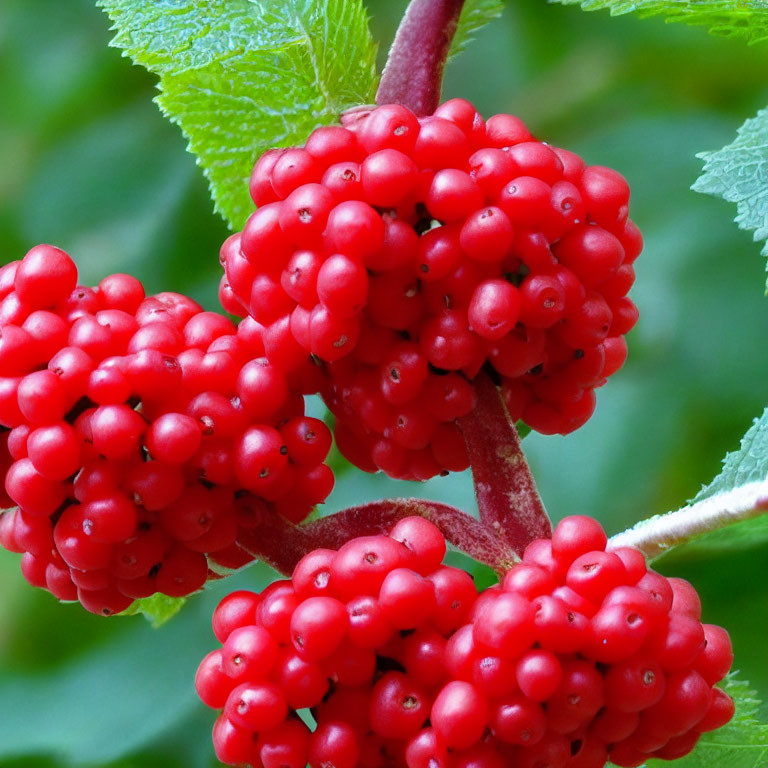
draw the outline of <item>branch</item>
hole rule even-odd
[[[629,546],[639,549],[649,558],[656,557],[673,547],[703,534],[737,523],[752,519],[768,512],[768,480],[750,483],[705,499],[670,513],[651,518],[622,533],[610,538],[609,547]]]
[[[464,0],[412,0],[399,27],[389,54],[376,97],[377,104],[401,104],[420,116],[432,114],[439,104],[444,66],[457,26]]]
[[[515,560],[515,554],[511,551],[478,520],[464,512],[446,504],[418,499],[388,499],[350,508],[306,524],[296,525],[273,513],[264,513],[255,525],[250,524],[248,530],[242,530],[237,543],[252,555],[266,562],[285,575],[290,575],[298,561],[306,554],[317,548],[337,549],[352,538],[368,535],[385,534],[401,519],[412,516],[421,516],[431,521],[441,530],[447,541],[461,551],[501,572],[506,571]]]
[[[506,410],[499,389],[486,373],[480,373],[473,384],[477,395],[477,405],[470,414],[458,420],[469,455],[481,521],[520,556],[533,539],[551,537],[551,525],[522,449],[517,431]]]

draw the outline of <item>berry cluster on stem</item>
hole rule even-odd
[[[217,568],[233,569],[253,559],[237,542],[242,532],[280,514],[297,523],[328,495],[333,485],[333,474],[323,462],[332,442],[324,422],[304,416],[304,399],[290,387],[284,372],[266,361],[259,326],[247,318],[237,327],[226,317],[206,311],[189,298],[170,292],[147,297],[139,280],[121,273],[104,278],[96,288],[77,286],[77,269],[67,253],[43,244],[0,270],[0,462],[6,493],[0,504],[11,509],[0,516],[0,541],[6,549],[23,553],[21,571],[31,584],[48,589],[61,600],[78,600],[89,610],[106,616],[124,610],[134,599],[160,592],[177,597],[198,590]]]
[[[405,518],[384,535],[351,539],[337,550],[319,549],[303,557],[290,579],[273,583],[261,595],[239,591],[222,600],[213,617],[213,630],[222,647],[205,656],[195,679],[200,698],[212,708],[222,710],[212,733],[217,755],[224,763],[269,768],[445,768],[602,768],[608,760],[619,766],[639,766],[649,758],[676,759],[693,749],[701,733],[718,728],[733,717],[733,701],[715,684],[727,674],[733,660],[729,636],[722,628],[701,623],[701,604],[693,586],[680,579],[667,579],[647,568],[642,554],[630,547],[606,551],[606,535],[595,520],[573,516],[560,522],[551,539],[536,540],[499,584],[478,595],[470,575],[442,564],[446,544],[437,527],[421,518]],[[310,729],[298,713],[309,708],[316,724]]]
[[[577,155],[536,140],[519,118],[498,114],[485,121],[468,102],[456,98],[438,107],[434,114],[421,118],[400,104],[349,114],[344,126],[324,126],[313,131],[304,146],[266,152],[254,167],[250,188],[256,208],[242,232],[227,239],[220,254],[225,273],[220,295],[227,311],[249,315],[262,326],[267,358],[290,372],[304,392],[320,392],[336,417],[336,436],[341,452],[358,467],[399,478],[423,480],[440,473],[466,469],[471,461],[455,420],[469,415],[477,403],[472,381],[485,369],[501,387],[510,415],[543,433],[567,433],[583,425],[595,409],[595,391],[623,364],[627,351],[624,336],[637,320],[637,309],[626,295],[634,280],[633,263],[643,247],[639,230],[628,218],[629,187],[619,173],[600,166],[587,166]]]

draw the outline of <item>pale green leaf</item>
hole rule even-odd
[[[608,9],[612,15],[619,15],[635,12],[641,17],[662,16],[668,21],[707,27],[711,33],[724,36],[745,38],[750,44],[768,40],[768,10],[763,0],[549,0],[568,5],[579,4],[583,10],[590,11]]]
[[[742,438],[740,448],[727,454],[723,462],[723,468],[720,474],[710,483],[702,489],[692,501],[694,503],[740,487],[748,483],[768,480],[768,409],[766,409]],[[768,513],[751,520],[747,520],[700,536],[670,551],[677,557],[689,557],[704,553],[740,552],[756,546],[761,546],[768,542]]]
[[[768,540],[768,514],[761,513],[765,493],[763,485],[768,478],[768,408],[754,422],[742,439],[738,450],[728,453],[723,462],[723,469],[717,477],[700,491],[688,506],[678,511],[645,519],[623,534],[614,537],[614,543],[637,545],[655,559],[670,556],[676,558],[730,552],[740,552],[750,548],[763,546]],[[701,533],[686,533],[686,524],[680,522],[688,516],[693,523],[697,514],[714,515],[713,519],[723,518],[719,528]]]
[[[166,623],[178,613],[186,602],[186,598],[170,597],[159,592],[151,596],[134,601],[120,616],[129,616],[143,614],[154,628],[158,628]]]
[[[720,474],[709,484],[702,489],[692,501],[696,502],[722,492],[734,489],[751,482],[763,481],[768,479],[768,408],[760,417],[755,419],[751,427],[742,438],[739,449],[728,453],[723,461],[723,468]]]
[[[691,188],[698,192],[720,197],[737,204],[737,215],[735,220],[741,229],[753,231],[754,241],[768,240],[768,109],[763,109],[753,118],[748,119],[739,129],[735,141],[719,150],[701,153],[697,156],[705,161],[703,173]],[[768,244],[763,247],[762,254],[768,257]]]
[[[235,229],[242,226],[253,207],[248,194],[248,179],[256,158],[270,147],[302,143],[312,128],[337,121],[341,112],[354,105],[372,102],[376,86],[375,62],[376,48],[369,32],[367,14],[360,0],[97,0],[114,22],[114,43],[136,62],[160,76],[158,103],[166,116],[179,125],[210,183],[216,207]]]
[[[504,6],[503,0],[466,0],[461,13],[458,26],[449,53],[449,59],[453,58],[464,50],[471,43],[479,29],[502,14]]]

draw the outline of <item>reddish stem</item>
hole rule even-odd
[[[239,544],[249,552],[288,576],[303,555],[317,548],[337,549],[354,537],[387,533],[401,519],[411,516],[421,516],[436,524],[448,541],[458,549],[501,572],[507,570],[515,559],[514,553],[507,548],[504,543],[475,518],[453,507],[441,503],[416,499],[388,499],[350,508],[303,525],[295,525],[279,516],[266,513],[256,526],[240,534]]]
[[[462,8],[464,0],[412,0],[399,27],[388,57],[376,97],[377,104],[402,104],[419,116],[432,114],[439,105],[444,67]]]
[[[520,556],[527,545],[534,539],[551,536],[551,525],[524,454],[517,431],[508,414],[499,389],[486,373],[480,373],[474,383],[478,403],[474,410],[458,422],[464,437],[470,460],[481,521]]]

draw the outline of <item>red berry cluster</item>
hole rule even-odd
[[[48,589],[61,600],[78,600],[90,611],[106,615],[126,609],[133,599],[159,592],[178,597],[199,589],[209,575],[209,563],[236,568],[253,558],[237,546],[238,532],[263,515],[278,512],[297,522],[328,495],[334,482],[330,469],[322,463],[332,442],[324,423],[304,416],[303,398],[291,392],[283,372],[267,362],[255,322],[245,319],[238,328],[223,316],[202,310],[192,299],[169,292],[146,298],[140,281],[125,274],[110,275],[95,288],[77,286],[77,270],[69,255],[43,244],[0,270],[0,451],[6,495],[2,506],[19,508],[0,515],[0,542],[9,550],[22,553],[22,571],[30,584]]]
[[[389,535],[352,539],[337,551],[317,549],[299,562],[290,581],[275,582],[260,595],[239,591],[224,599],[213,616],[213,630],[223,647],[208,654],[197,671],[196,686],[202,701],[222,711],[212,734],[218,758],[227,764],[269,768],[351,768],[601,768],[609,759],[618,766],[639,766],[650,757],[677,758],[692,750],[702,732],[720,727],[733,717],[733,701],[715,685],[731,669],[732,651],[728,634],[719,627],[700,624],[700,600],[690,583],[648,571],[641,552],[626,548],[606,552],[606,535],[591,518],[571,517],[560,523],[551,540],[536,540],[500,584],[478,595],[469,574],[441,564],[446,546],[438,529],[422,518],[406,518]],[[317,725],[312,733],[296,712],[309,707]]]
[[[403,106],[383,105],[341,126],[318,127],[302,148],[269,151],[256,163],[249,188],[257,209],[241,232],[225,242],[220,256],[226,272],[220,296],[228,312],[247,313],[263,326],[267,358],[291,370],[304,367],[309,354],[324,364],[323,396],[336,417],[340,449],[359,467],[409,479],[425,479],[445,470],[464,470],[469,462],[454,420],[473,410],[470,381],[484,365],[500,380],[511,415],[542,433],[568,433],[585,423],[595,408],[594,390],[623,365],[627,352],[624,336],[637,321],[637,309],[626,296],[634,280],[633,263],[642,249],[642,236],[628,217],[629,188],[623,176],[606,167],[588,166],[576,155],[535,140],[519,118],[501,114],[484,121],[469,102],[456,98],[440,106],[432,117],[418,118]]]

